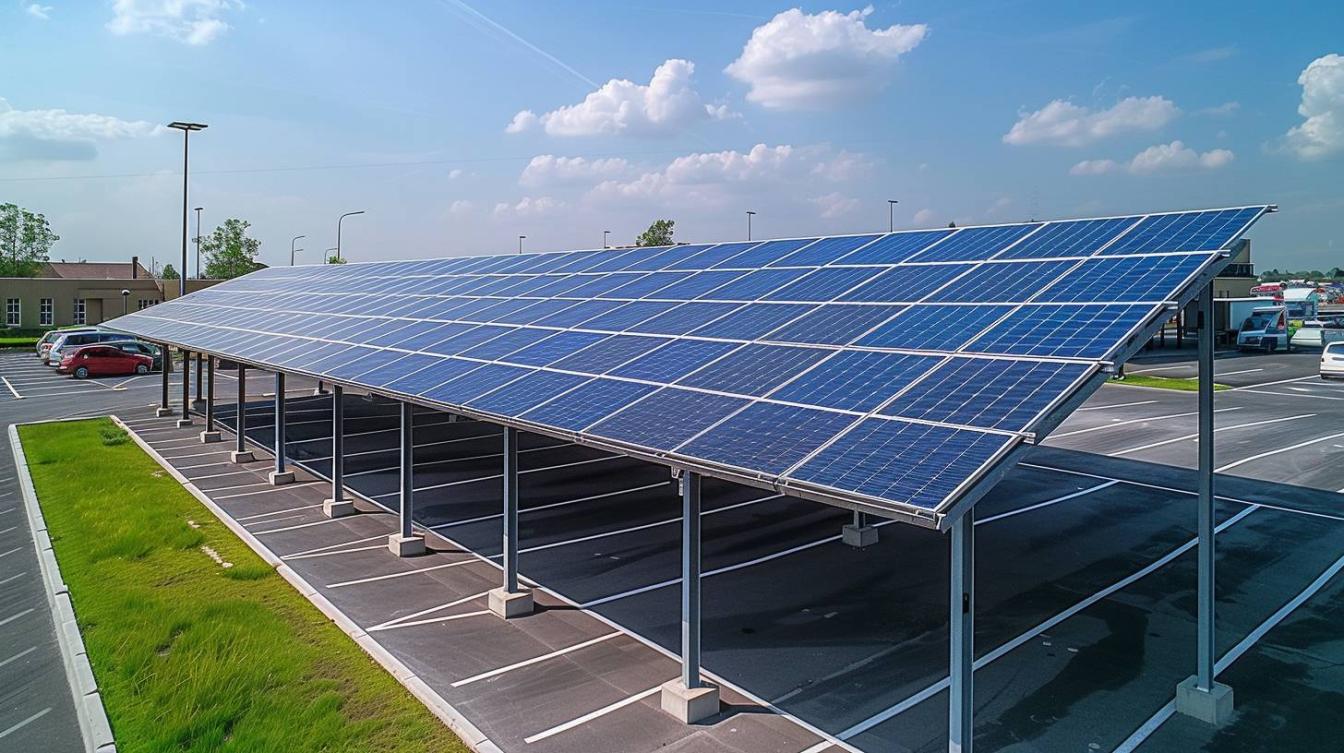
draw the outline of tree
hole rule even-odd
[[[37,275],[48,258],[48,253],[52,245],[59,240],[59,236],[52,232],[44,215],[27,210],[10,203],[0,204],[0,277],[32,277]]]
[[[203,238],[200,249],[207,259],[205,272],[206,278],[217,279],[231,279],[255,271],[263,266],[256,260],[260,247],[260,240],[248,237],[247,233],[250,223],[236,218],[231,218],[213,230],[211,234]]]
[[[335,254],[331,254],[328,258],[326,264],[345,264],[348,262],[345,258],[336,256]]]
[[[161,273],[161,279],[168,280],[175,280],[179,279],[179,274],[171,264],[165,264],[165,265]]]
[[[653,222],[648,229],[639,235],[636,240],[636,246],[664,246],[673,244],[674,221],[660,219]]]

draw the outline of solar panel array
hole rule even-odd
[[[855,502],[934,521],[977,479],[1036,431],[1109,360],[1165,317],[1162,309],[1191,295],[1193,283],[1225,260],[1224,250],[1268,208],[1257,206],[1217,210],[832,237],[266,269],[116,320],[111,326],[149,338],[277,369],[320,377],[683,466],[819,498]]]

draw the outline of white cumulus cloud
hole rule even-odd
[[[520,186],[535,187],[582,183],[595,183],[626,174],[630,169],[629,162],[620,158],[609,158],[589,159],[582,157],[563,157],[546,154],[533,157],[521,173],[519,180]]]
[[[1053,100],[1044,107],[1033,112],[1020,114],[1019,119],[1003,137],[1005,143],[1016,145],[1039,144],[1062,146],[1084,146],[1123,133],[1156,131],[1179,116],[1180,110],[1172,101],[1160,96],[1144,97],[1129,97],[1104,110],[1095,110],[1060,99]]]
[[[113,4],[113,17],[106,27],[115,34],[122,35],[149,33],[197,46],[208,44],[230,28],[223,17],[230,12],[241,10],[244,6],[241,0],[116,0]]]
[[[45,6],[38,3],[30,3],[25,7],[25,11],[28,15],[40,20],[46,21],[50,19],[50,13],[54,8],[51,6]]]
[[[1070,169],[1070,175],[1097,175],[1109,173],[1118,170],[1121,166],[1116,161],[1109,159],[1096,159],[1094,160],[1084,160],[1077,163]]]
[[[831,11],[809,14],[795,8],[782,12],[754,30],[738,58],[725,68],[725,72],[750,86],[747,99],[769,108],[784,109],[812,109],[858,98],[880,90],[888,83],[891,71],[898,59],[918,46],[929,33],[925,24],[895,25],[885,28],[868,28],[865,22],[874,9],[870,6],[862,10],[845,13]]]
[[[1200,153],[1188,147],[1179,139],[1166,144],[1152,146],[1138,153],[1130,162],[1128,168],[1131,173],[1144,174],[1164,171],[1196,169],[1217,169],[1231,163],[1235,157],[1232,151],[1224,149],[1216,149]]]
[[[539,116],[529,110],[519,111],[505,129],[507,133],[518,133],[540,127],[549,135],[564,136],[620,135],[657,136],[673,134],[696,122],[731,117],[727,107],[707,105],[702,101],[693,84],[694,63],[680,59],[669,59],[656,68],[648,84],[639,84],[623,79],[613,79],[587,95],[581,103],[562,107]]]
[[[1300,74],[1298,81],[1302,88],[1302,99],[1297,112],[1304,118],[1302,123],[1289,130],[1286,136],[1286,146],[1301,159],[1310,160],[1328,157],[1344,150],[1344,55],[1328,54],[1312,61]]]
[[[163,127],[144,121],[129,121],[106,115],[87,113],[73,113],[60,109],[32,110],[16,110],[4,99],[0,97],[0,160],[72,160],[91,159],[96,156],[96,142],[149,136],[159,132]]]
[[[548,214],[566,206],[565,202],[550,196],[541,196],[537,197],[524,197],[516,203],[499,202],[495,205],[493,213],[496,218],[512,217],[534,217]]]
[[[852,213],[859,208],[861,203],[858,199],[844,195],[838,192],[833,192],[812,198],[811,202],[819,208],[821,219],[835,219]]]
[[[928,227],[935,223],[937,215],[932,209],[924,208],[917,211],[913,216],[913,221],[916,226],[923,227]]]

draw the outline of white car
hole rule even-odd
[[[1344,341],[1328,343],[1322,352],[1320,363],[1320,375],[1322,379],[1344,378]]]

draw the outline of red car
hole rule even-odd
[[[150,373],[154,362],[151,356],[132,353],[111,345],[87,345],[62,356],[57,373],[72,374],[76,378],[81,379],[93,376],[113,376]]]

